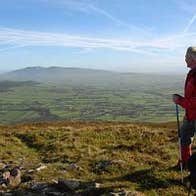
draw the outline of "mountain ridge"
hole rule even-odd
[[[176,76],[171,75],[142,73],[128,72],[127,73],[110,71],[106,70],[98,69],[83,68],[67,67],[54,66],[48,67],[35,66],[33,67],[27,67],[20,69],[1,74],[0,80],[23,81],[32,81],[44,83],[62,84],[75,85],[89,85],[102,86],[110,84],[116,85],[120,84],[126,84],[128,85],[137,82],[145,84],[149,83],[154,80],[159,81],[165,81],[163,80],[171,81],[172,78],[177,78],[177,80],[181,80],[184,78],[180,75],[174,75]]]
[[[30,81],[28,80],[44,83],[55,83],[72,84],[77,85],[82,83],[83,84],[87,85],[92,82],[96,80],[100,82],[101,82],[102,78],[104,79],[111,78],[114,76],[119,76],[119,73],[113,72],[112,71],[98,70],[82,68],[78,68],[68,67],[67,68],[54,66],[45,68],[45,67],[36,66],[34,67],[28,67],[8,72],[0,75],[1,76],[0,80],[23,81]]]
[[[13,70],[5,73],[3,74],[16,72],[31,71],[52,71],[56,70],[63,71],[61,70],[68,71],[90,71],[94,72],[95,71],[111,73],[119,73],[121,72],[116,72],[107,70],[99,69],[86,68],[74,67],[69,67],[53,66],[48,67],[36,66],[29,66],[19,69]]]

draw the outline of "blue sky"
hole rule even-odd
[[[195,0],[109,0],[7,0],[0,2],[0,70],[12,70],[22,68],[28,66],[53,66],[76,67],[112,70],[124,72],[138,72],[185,73],[187,70],[184,61],[185,50],[189,45],[196,46],[196,4]]]

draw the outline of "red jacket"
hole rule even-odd
[[[186,119],[190,121],[192,120],[196,120],[196,69],[191,69],[187,75],[187,76],[184,89],[184,97],[180,97],[177,101],[177,105],[178,104],[184,108],[185,108],[186,114],[185,112]]]

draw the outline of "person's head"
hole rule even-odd
[[[186,60],[187,67],[192,68],[190,69],[196,68],[196,47],[189,47],[187,50],[185,57],[185,62]]]

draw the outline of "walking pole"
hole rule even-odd
[[[179,115],[179,111],[177,103],[176,106],[176,112],[177,124],[178,134],[178,138],[179,152],[179,160],[180,164],[181,176],[181,181],[183,184],[183,171],[182,158],[181,147],[181,143],[180,128]]]

